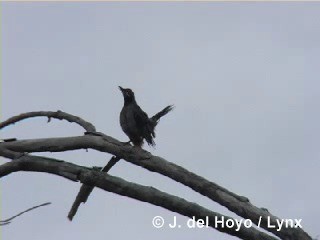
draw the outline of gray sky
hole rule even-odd
[[[119,114],[123,101],[118,85],[132,88],[141,107],[150,115],[170,104],[175,104],[175,110],[162,119],[157,128],[156,149],[146,149],[250,199],[255,206],[267,208],[274,214],[282,218],[301,218],[304,229],[314,237],[320,233],[318,220],[320,215],[319,202],[320,137],[319,114],[320,3],[187,3],[2,3],[2,120],[23,112],[39,110],[62,110],[79,116],[93,123],[97,129],[122,141],[127,140],[119,125]],[[29,239],[96,239],[108,237],[123,239],[236,239],[212,229],[155,229],[150,222],[157,214],[170,221],[176,214],[155,206],[96,189],[71,223],[65,218],[81,185],[55,176],[36,173],[17,173],[1,179],[2,205],[2,219],[42,202],[52,201],[53,205],[28,213],[1,230],[4,240]],[[120,162],[109,173],[127,180],[154,187],[203,205],[211,210],[234,216],[223,207],[171,180],[125,162]],[[40,118],[26,121],[1,131],[1,137],[32,138],[81,135],[83,130],[76,125],[58,121],[47,124],[45,119]],[[90,150],[46,155],[87,166],[104,165],[110,156]],[[183,223],[187,218],[178,216]],[[1,163],[8,161],[1,158]]]

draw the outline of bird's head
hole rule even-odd
[[[119,88],[121,91],[123,95],[125,103],[127,103],[134,102],[135,100],[134,92],[131,89],[127,88],[122,88],[120,85]]]

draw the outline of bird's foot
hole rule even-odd
[[[124,145],[128,145],[132,146],[131,143],[131,141],[126,141],[128,142],[122,142],[120,143]]]

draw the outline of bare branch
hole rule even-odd
[[[274,228],[268,228],[268,218],[271,225],[276,225],[279,219],[268,212],[251,204],[247,198],[237,195],[224,188],[173,163],[167,161],[161,157],[155,156],[145,150],[125,145],[113,138],[106,135],[102,136],[96,136],[86,135],[85,136],[58,138],[27,140],[23,140],[12,142],[5,142],[0,144],[0,157],[3,153],[2,148],[18,152],[56,152],[80,149],[86,149],[91,148],[100,151],[109,153],[148,170],[153,172],[157,172],[189,187],[199,193],[226,207],[238,215],[246,219],[251,219],[257,226],[261,216],[261,227],[274,234],[282,239],[300,240],[307,239],[311,239],[309,235],[299,228],[283,228],[279,231]]]
[[[47,202],[39,205],[37,205],[26,210],[17,214],[18,215],[15,215],[5,220],[1,220],[0,222],[0,226],[6,225],[11,223],[11,221],[15,218],[20,216],[25,213],[33,210],[40,207],[50,205],[51,203],[52,202]]]
[[[71,222],[75,215],[81,203],[85,203],[90,195],[94,188],[94,186],[90,185],[83,184],[80,189],[68,215],[68,218]],[[99,171],[107,173],[109,171],[120,159],[120,158],[113,156],[109,161],[107,165]]]
[[[112,176],[103,172],[88,169],[88,168],[65,162],[49,158],[28,155],[24,155],[18,159],[0,166],[0,177],[7,175],[13,172],[22,171],[26,171],[45,172],[57,175],[62,176],[61,172],[65,172],[69,175],[77,174],[78,179],[84,184],[96,186],[106,191],[129,197],[143,202],[147,202],[154,205],[159,206],[182,215],[199,219],[204,219],[207,215],[209,219],[208,225],[222,232],[247,240],[275,240],[277,239],[257,230],[253,227],[249,228],[242,226],[238,232],[236,226],[232,228],[224,227],[216,222],[222,220],[225,222],[229,220],[235,221],[234,219],[209,210],[194,203],[189,202],[182,198],[160,191],[155,188],[141,185],[126,181],[120,178]]]
[[[43,111],[29,112],[14,116],[5,121],[0,123],[0,129],[1,129],[12,124],[14,124],[25,119],[36,117],[45,116],[43,117],[48,117],[48,122],[50,122],[51,118],[53,118],[61,120],[67,120],[67,121],[76,123],[84,128],[86,131],[91,132],[95,132],[96,130],[94,126],[90,123],[77,116],[72,115],[68,113],[59,110],[55,112],[51,111]]]

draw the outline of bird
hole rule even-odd
[[[122,88],[120,85],[119,88],[122,93],[124,100],[124,104],[122,109],[120,113],[120,125],[124,133],[128,136],[130,140],[128,143],[132,142],[134,146],[140,147],[141,148],[144,140],[151,146],[155,147],[154,137],[155,139],[155,128],[159,121],[161,117],[162,117],[168,113],[173,110],[174,106],[170,105],[166,107],[162,110],[150,118],[148,117],[147,113],[142,110],[136,101],[134,92],[129,88]]]

